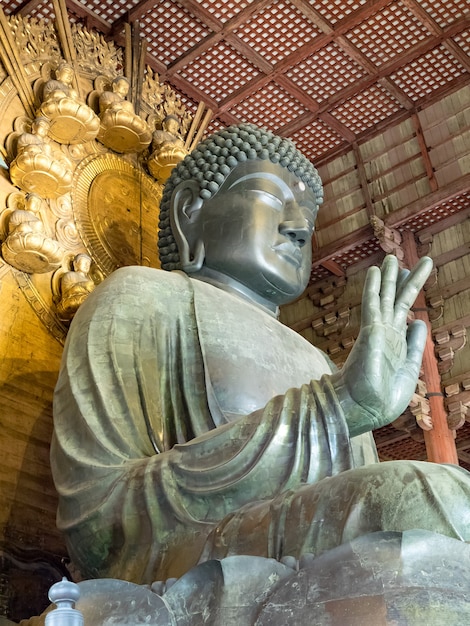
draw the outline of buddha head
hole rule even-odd
[[[56,71],[56,79],[69,86],[72,82],[74,77],[74,72],[73,67],[68,63],[64,61],[60,62]]]
[[[160,257],[163,269],[181,269],[194,277],[228,285],[246,293],[253,299],[271,308],[290,301],[301,295],[309,280],[311,265],[311,239],[318,207],[322,200],[321,180],[312,164],[297,150],[292,142],[249,124],[242,124],[219,131],[204,141],[174,169],[165,187],[161,205],[159,243]]]
[[[78,253],[73,259],[73,271],[80,272],[86,275],[90,271],[91,265],[91,260],[90,256],[84,253]]]
[[[42,205],[43,199],[39,194],[32,192],[26,194],[24,204],[25,202],[25,209],[31,212],[35,213],[39,213]]]
[[[118,94],[121,98],[125,99],[128,94],[130,87],[129,81],[126,77],[122,76],[118,76],[113,80],[112,85],[112,89],[114,93]]]
[[[174,115],[170,114],[165,117],[162,124],[164,130],[170,133],[170,134],[177,135],[179,131],[179,122],[178,118]]]
[[[50,123],[49,119],[43,116],[39,116],[34,119],[31,124],[31,133],[43,138],[47,137],[50,127]]]

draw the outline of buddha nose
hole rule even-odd
[[[298,207],[292,208],[285,212],[289,214],[285,215],[286,219],[279,226],[279,233],[294,242],[296,242],[299,247],[303,247],[307,243],[310,238],[310,233],[307,222]]]

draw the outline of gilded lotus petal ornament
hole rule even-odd
[[[65,97],[58,100],[49,100],[42,104],[39,112],[50,121],[49,136],[54,140],[61,144],[71,144],[84,143],[95,139],[100,128],[100,122],[99,118],[88,105],[70,97]]]
[[[5,261],[10,265],[19,270],[29,273],[46,273],[57,269],[61,265],[63,254],[63,250],[58,242],[51,238],[46,236],[43,232],[30,230],[30,232],[15,232],[9,235],[2,246],[2,254]]]
[[[142,152],[150,143],[153,136],[147,123],[137,115],[126,109],[122,108],[118,109],[114,108],[109,108],[101,116],[101,124],[97,139],[107,147],[118,153]]]
[[[155,151],[149,158],[147,162],[147,166],[151,175],[160,183],[166,182],[173,169],[188,153],[184,148],[174,145],[170,145]]]
[[[27,192],[34,192],[45,198],[55,199],[71,190],[72,182],[72,168],[67,166],[67,162],[65,157],[57,158],[52,154],[38,152],[40,153],[22,152],[15,158],[10,167],[10,176],[13,184]]]

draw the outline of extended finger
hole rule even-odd
[[[382,321],[385,323],[390,323],[393,321],[395,300],[396,295],[398,272],[399,268],[397,258],[392,255],[387,255],[384,260],[381,269],[380,307],[382,316]]]
[[[411,271],[405,268],[400,268],[398,275],[397,282],[397,294],[399,293],[405,281],[409,275]]]
[[[433,265],[432,260],[428,257],[422,257],[402,283],[396,296],[395,305],[395,324],[398,326],[405,323],[408,315],[409,310],[430,274]]]
[[[363,290],[361,320],[364,327],[380,320],[380,296],[381,272],[379,268],[375,266],[369,268],[367,272]]]
[[[409,325],[407,335],[407,362],[412,374],[418,376],[421,366],[423,353],[427,338],[428,329],[424,321],[420,320],[415,320]]]
[[[409,403],[416,385],[417,378],[418,378],[421,366],[423,352],[425,347],[427,335],[427,328],[425,323],[420,320],[416,320],[409,326],[407,336],[407,355],[405,364],[400,369],[396,381],[396,388],[398,392],[398,403],[399,409],[402,413]]]

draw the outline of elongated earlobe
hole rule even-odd
[[[173,235],[177,245],[180,259],[180,266],[183,271],[189,273],[198,271],[202,267],[205,256],[204,244],[200,236],[200,213],[203,202],[199,195],[200,188],[198,183],[193,180],[181,182],[174,190],[171,201],[170,216],[170,221]]]

